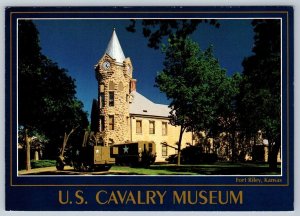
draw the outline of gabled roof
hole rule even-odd
[[[116,59],[116,62],[121,63],[125,60],[125,56],[122,49],[115,30],[114,28],[112,35],[105,52],[107,54],[114,59]]]
[[[158,104],[154,103],[142,95],[135,91],[134,91],[130,93],[133,97],[132,103],[129,104],[129,113],[134,115],[155,116],[161,117],[165,117],[167,118],[170,114],[168,113],[172,110],[167,106],[169,105]]]

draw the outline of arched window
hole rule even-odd
[[[114,91],[115,89],[114,83],[115,82],[111,81],[109,83],[109,91]]]

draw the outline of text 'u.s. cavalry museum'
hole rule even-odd
[[[100,140],[107,146],[128,142],[145,141],[153,141],[156,145],[156,162],[164,162],[169,155],[177,153],[177,144],[179,136],[180,128],[169,124],[169,115],[170,109],[167,105],[157,104],[146,98],[137,91],[136,82],[132,75],[133,71],[133,65],[129,56],[126,59],[114,29],[111,38],[104,54],[95,67],[96,76],[98,83],[99,128]],[[182,140],[182,148],[186,147],[187,143],[193,144],[193,137],[191,132],[184,132]]]

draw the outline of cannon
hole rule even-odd
[[[81,146],[73,146],[71,145],[66,148],[68,138],[71,133],[68,135],[65,134],[65,136],[62,148],[56,162],[56,166],[57,170],[63,170],[65,165],[73,166],[75,171],[106,171],[110,169],[113,164],[115,164],[115,157],[118,153],[118,148],[111,146],[105,146],[102,144],[98,144],[96,135],[92,132],[85,132],[83,141]]]

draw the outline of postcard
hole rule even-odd
[[[6,144],[6,210],[35,211],[243,211],[292,211],[294,207],[294,112],[293,108],[294,98],[294,55],[293,8],[289,6],[245,6],[241,7],[10,7],[6,9],[6,93]]]

